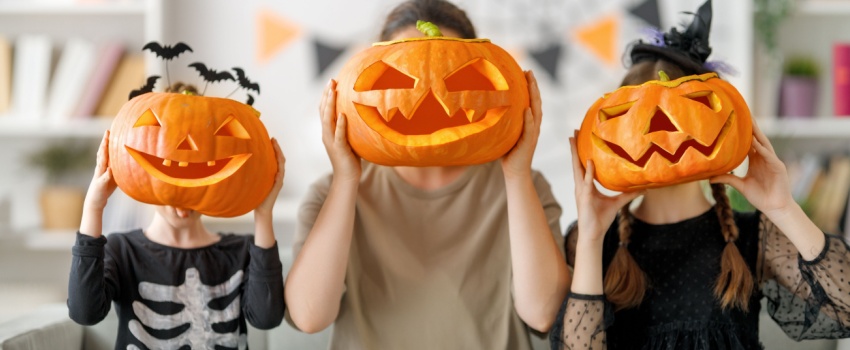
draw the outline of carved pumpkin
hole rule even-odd
[[[603,96],[588,110],[577,138],[578,153],[583,165],[590,159],[594,160],[596,180],[603,186],[614,191],[624,191],[658,187],[704,179],[731,171],[743,161],[750,150],[752,139],[752,124],[750,112],[743,98],[734,87],[713,73],[683,77],[672,81],[655,80],[636,86],[625,86]]]
[[[123,106],[112,124],[109,143],[109,165],[116,183],[126,194],[141,202],[195,210],[205,215],[227,217],[242,215],[252,210],[262,202],[272,187],[277,167],[273,148],[268,133],[259,119],[259,113],[251,107],[235,100],[173,93],[159,93],[151,92],[134,97]]]
[[[360,156],[373,163],[394,166],[442,166],[479,164],[500,158],[514,146],[522,131],[523,111],[529,104],[527,85],[523,71],[506,51],[484,39],[464,39],[436,36],[377,43],[356,55],[342,68],[337,86],[337,111],[345,114],[348,122],[348,139],[354,151]]]

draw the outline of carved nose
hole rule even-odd
[[[646,134],[662,131],[675,132],[681,132],[670,119],[668,115],[661,110],[660,108],[656,108],[656,111],[650,121],[650,126]]]
[[[194,141],[191,136],[187,134],[187,135],[178,145],[177,149],[180,150],[198,150],[196,143]]]

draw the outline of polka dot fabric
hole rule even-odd
[[[628,249],[648,277],[650,286],[640,307],[613,312],[613,307],[603,296],[569,294],[550,333],[552,349],[762,349],[758,336],[758,317],[761,297],[768,297],[768,310],[780,326],[794,339],[849,337],[850,277],[850,257],[846,242],[835,236],[828,236],[826,250],[813,262],[804,262],[791,242],[772,223],[759,213],[735,213],[735,220],[740,232],[736,245],[759,283],[760,288],[753,293],[747,312],[739,309],[722,310],[713,293],[714,284],[720,271],[720,257],[725,244],[714,209],[699,216],[672,224],[652,225],[635,218],[632,224],[633,233]],[[603,272],[607,269],[619,244],[616,219],[606,234],[603,250]],[[567,261],[572,267],[576,246],[577,229],[573,224],[567,231]]]

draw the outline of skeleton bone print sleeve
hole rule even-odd
[[[147,239],[140,230],[118,233],[96,239],[79,234],[73,252],[68,304],[72,319],[82,324],[94,324],[103,319],[109,310],[110,302],[114,302],[119,324],[115,349],[247,349],[247,322],[260,329],[274,328],[282,322],[284,310],[282,269],[277,245],[265,250],[254,245],[252,235],[221,234],[221,241],[209,246],[191,249],[183,249],[165,246]]]

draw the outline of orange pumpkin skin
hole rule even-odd
[[[480,164],[500,158],[514,146],[522,131],[523,111],[529,106],[528,87],[523,71],[506,51],[484,39],[461,39],[442,37],[428,37],[378,43],[356,55],[342,68],[337,86],[337,112],[345,114],[348,122],[347,137],[354,151],[363,158],[374,163],[391,166],[447,166]]]
[[[650,81],[637,86],[625,86],[607,94],[595,102],[586,114],[577,138],[577,151],[582,164],[586,166],[588,159],[592,159],[595,166],[595,178],[603,186],[614,191],[629,191],[659,187],[705,179],[729,172],[741,164],[749,152],[752,141],[752,122],[750,112],[743,98],[733,86],[713,73],[683,77],[672,81]]]
[[[271,190],[277,169],[276,158],[268,133],[259,118],[259,113],[251,107],[235,100],[170,93],[152,93],[138,96],[124,104],[112,124],[109,139],[109,167],[118,186],[132,198],[145,203],[191,209],[210,216],[231,217],[245,214],[257,207]]]

